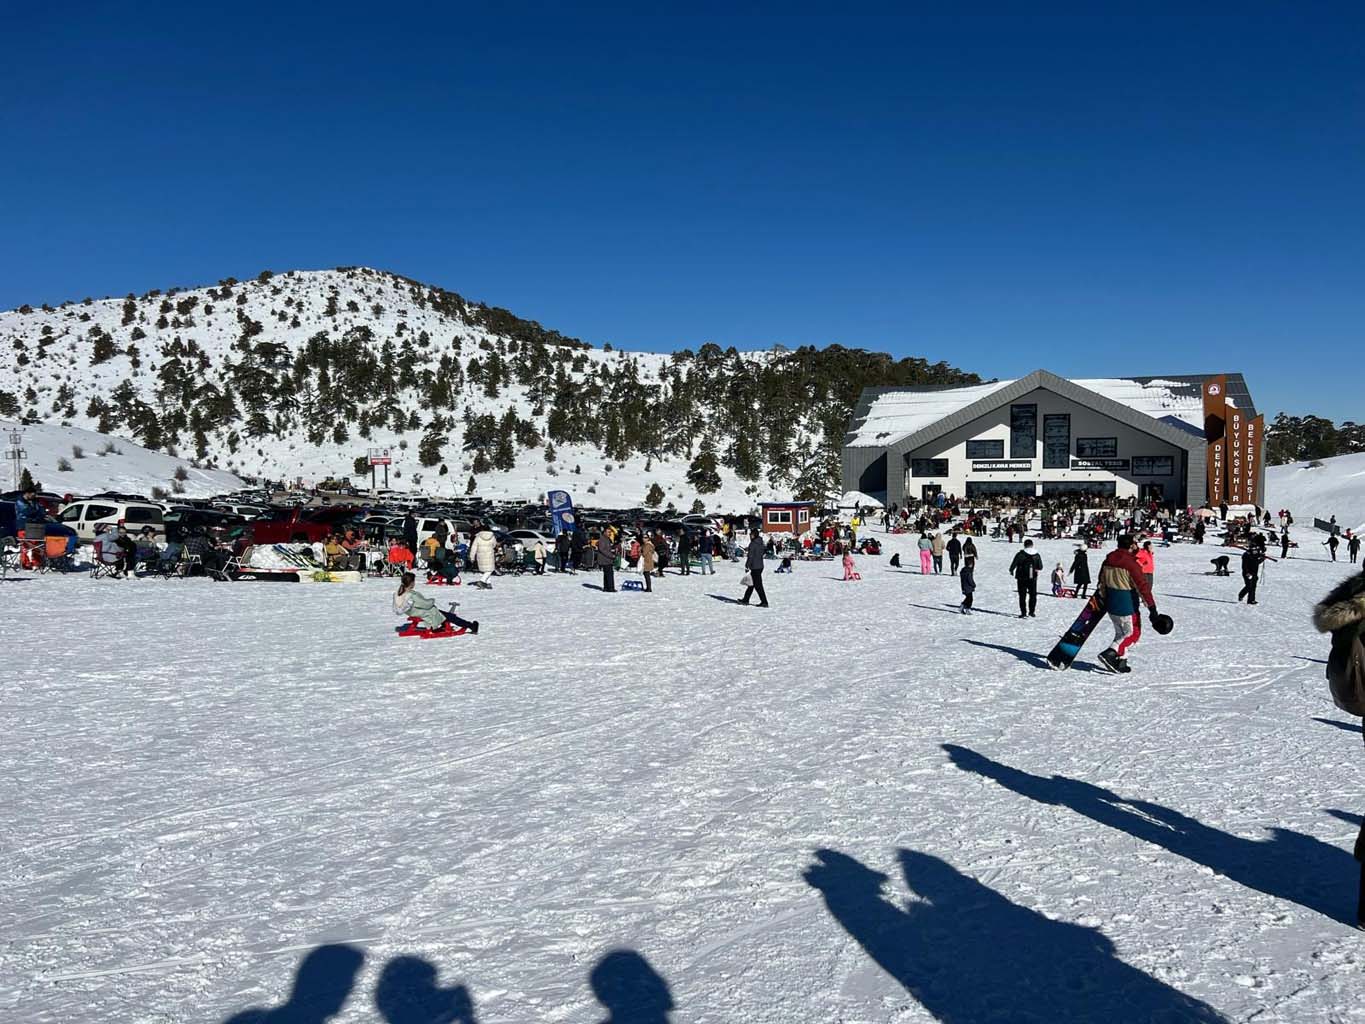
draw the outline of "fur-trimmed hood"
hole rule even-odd
[[[1338,586],[1321,602],[1314,608],[1313,623],[1320,632],[1330,632],[1365,620],[1365,572],[1346,580]]]

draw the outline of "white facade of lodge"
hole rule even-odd
[[[844,489],[864,492],[890,505],[945,493],[970,501],[1002,497],[1073,497],[1150,499],[1179,506],[1204,502],[1207,451],[1201,377],[1070,381],[1041,370],[1017,380],[958,388],[868,388],[850,423],[843,454]],[[1255,415],[1240,375],[1229,376],[1228,403],[1248,415]]]

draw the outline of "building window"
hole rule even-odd
[[[789,509],[771,509],[766,512],[768,525],[790,525],[792,522],[792,511]]]
[[[1076,499],[1093,497],[1110,498],[1116,496],[1116,482],[1112,480],[1099,481],[1042,482],[1042,498]]]
[[[1037,404],[1015,404],[1010,406],[1010,459],[1033,459],[1036,453],[1037,431]]]
[[[1076,441],[1076,456],[1082,458],[1116,458],[1118,453],[1117,437],[1078,437]]]
[[[968,459],[981,460],[1004,459],[1004,440],[996,440],[970,440],[966,442],[966,455]]]
[[[1043,469],[1068,469],[1070,464],[1070,414],[1048,414],[1044,416],[1043,431]]]
[[[998,497],[1033,497],[1035,493],[1035,484],[1030,481],[1002,481],[984,480],[978,481],[968,480],[965,485],[967,501],[980,500]]]
[[[946,477],[949,472],[949,459],[911,459],[911,476],[916,477]]]
[[[809,522],[810,516],[810,510],[804,508],[799,511],[799,523],[805,523]]]
[[[1134,456],[1132,460],[1132,475],[1137,476],[1174,476],[1174,456]]]

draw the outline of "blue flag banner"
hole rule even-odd
[[[562,532],[572,532],[576,522],[572,501],[568,492],[561,490],[551,490],[547,495],[552,522],[553,535],[557,536]]]

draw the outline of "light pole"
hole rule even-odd
[[[21,485],[23,461],[26,457],[26,452],[22,447],[23,429],[16,427],[8,432],[10,446],[5,453],[7,459],[13,462],[14,489],[18,490]]]

